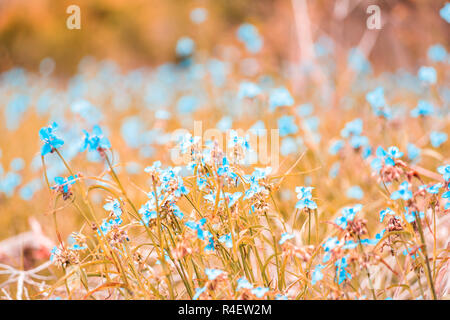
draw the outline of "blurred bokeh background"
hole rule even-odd
[[[417,60],[424,59],[427,48],[434,43],[449,44],[449,24],[435,14],[446,3],[442,0],[323,0],[307,1],[309,28],[304,16],[295,17],[295,1],[285,0],[261,0],[253,1],[231,0],[185,0],[69,0],[1,0],[0,5],[0,72],[16,66],[22,66],[30,70],[37,70],[42,59],[50,56],[56,63],[55,73],[64,77],[75,73],[80,59],[89,54],[99,59],[114,59],[124,68],[133,68],[144,65],[154,65],[175,59],[174,43],[182,36],[195,37],[198,48],[212,54],[219,41],[223,44],[234,39],[235,30],[242,22],[249,22],[258,27],[265,40],[264,50],[273,52],[271,63],[276,66],[284,61],[295,61],[298,57],[298,43],[297,30],[303,31],[306,24],[313,42],[323,35],[334,40],[337,57],[346,58],[347,50],[358,45],[366,32],[367,6],[377,4],[382,10],[382,28],[375,37],[369,56],[376,71],[415,67]],[[81,8],[81,30],[66,29],[67,7],[73,3]],[[188,13],[197,6],[207,9],[207,23],[193,24]]]

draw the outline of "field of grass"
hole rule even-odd
[[[365,40],[345,50],[331,37],[314,30],[314,40],[302,35],[297,38],[304,60],[294,62],[283,59],[265,42],[270,26],[245,21],[235,26],[227,25],[222,37],[217,36],[211,51],[201,33],[214,17],[203,7],[177,12],[197,30],[177,38],[165,63],[132,67],[119,61],[86,55],[76,64],[74,73],[66,79],[55,71],[55,59],[44,58],[36,70],[18,64],[5,69],[0,78],[0,299],[378,299],[449,299],[450,163],[450,60],[448,40],[424,47],[410,69],[382,70],[370,62],[372,30],[363,36]],[[431,15],[449,31],[450,3],[444,2]],[[388,51],[382,59],[390,60]]]

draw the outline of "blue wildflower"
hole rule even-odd
[[[448,23],[450,23],[450,2],[446,2],[446,3],[443,8],[440,9],[440,16]]]
[[[342,215],[336,218],[335,221],[336,224],[343,229],[347,228],[348,221],[352,221],[354,218],[357,212],[358,212],[362,209],[362,205],[361,204],[357,204],[352,207],[345,207],[342,211]]]
[[[358,200],[363,198],[364,194],[363,190],[358,186],[353,186],[348,189],[347,190],[346,194],[348,198],[358,199]]]
[[[289,91],[284,87],[278,87],[280,88],[273,89],[269,97],[269,107],[270,111],[274,110],[278,107],[287,106],[291,106],[294,104],[294,100]]]
[[[437,148],[441,146],[443,143],[447,141],[448,137],[448,136],[446,133],[437,131],[432,131],[430,134],[430,141],[433,147]]]
[[[420,100],[418,103],[417,107],[415,109],[411,110],[411,115],[412,117],[427,116],[432,115],[434,112],[434,106],[430,103],[429,102],[424,100]]]
[[[443,175],[443,179],[447,182],[450,181],[450,165],[444,165],[439,167],[438,167],[437,171],[442,175]]]
[[[60,147],[64,144],[64,141],[56,136],[54,133],[58,127],[57,123],[53,122],[52,124],[46,127],[40,129],[39,134],[40,138],[44,143],[44,144],[41,149],[41,155],[43,156],[47,154],[52,152]]]
[[[89,148],[89,151],[96,151],[96,150],[100,151],[102,150],[111,148],[111,145],[108,139],[104,136],[102,131],[100,127],[98,125],[94,125],[91,136],[88,131],[84,130],[83,131],[85,135],[84,140],[83,147],[82,145],[81,152],[82,152]]]
[[[428,53],[427,53],[430,60],[434,62],[443,62],[445,61],[447,57],[447,53],[445,47],[439,44],[437,44],[430,47],[429,46]]]
[[[421,66],[418,72],[418,76],[421,81],[427,84],[432,84],[436,83],[437,79],[437,75],[436,70],[432,67]]]
[[[404,181],[404,182],[400,184],[399,189],[395,191],[392,193],[390,198],[393,200],[404,199],[402,200],[407,200],[411,199],[413,195],[411,190],[408,188],[410,188],[410,184],[406,181]]]
[[[185,57],[189,56],[193,53],[195,48],[195,44],[193,40],[191,38],[187,37],[182,37],[177,41],[176,48],[176,54],[181,57]]]

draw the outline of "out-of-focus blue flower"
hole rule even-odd
[[[182,114],[186,114],[194,112],[198,107],[199,105],[199,99],[193,96],[187,95],[180,98],[177,103],[177,111]]]
[[[306,117],[312,114],[313,110],[314,110],[314,106],[310,103],[307,103],[300,105],[296,108],[296,112],[299,116],[304,117]]]
[[[329,154],[334,155],[336,154],[344,147],[345,143],[343,140],[338,140],[334,142],[333,142],[329,148],[328,150]]]
[[[195,44],[193,40],[191,38],[187,37],[182,37],[177,41],[176,48],[176,54],[181,57],[185,57],[189,56],[193,53],[195,48]]]
[[[280,117],[278,120],[278,126],[280,134],[282,137],[287,135],[294,134],[298,132],[298,127],[295,123],[295,118],[292,116],[288,116],[287,115]]]
[[[363,198],[364,197],[364,193],[362,189],[358,186],[353,186],[348,189],[347,190],[346,194],[348,198],[357,199],[359,200]]]
[[[270,111],[274,110],[278,107],[287,106],[291,106],[294,104],[294,100],[289,91],[284,87],[278,87],[280,88],[273,89],[269,97],[269,107]]]
[[[56,136],[54,132],[58,127],[57,123],[53,122],[50,126],[46,127],[40,129],[39,134],[40,138],[44,143],[41,149],[41,155],[43,156],[49,153],[53,152],[54,149],[58,149],[60,147],[64,144],[64,141]]]
[[[319,264],[315,266],[314,270],[312,275],[311,284],[314,285],[319,281],[323,279],[323,273],[321,271],[324,267],[323,265]]]
[[[297,153],[299,149],[299,144],[298,146],[297,140],[291,137],[287,137],[281,140],[280,153],[284,156],[288,156],[288,155]]]
[[[418,72],[418,76],[420,80],[427,84],[432,84],[436,83],[437,79],[437,75],[436,71],[433,67],[421,66]]]
[[[252,82],[244,81],[240,83],[240,85],[238,95],[239,98],[254,98],[262,93],[262,91],[260,87],[254,83]]]
[[[357,136],[361,135],[363,127],[363,123],[361,119],[359,118],[356,119],[350,122],[346,123],[345,127],[341,130],[341,136],[345,138],[347,138],[353,135],[353,136]]]
[[[430,134],[430,141],[433,147],[437,148],[441,146],[443,143],[447,141],[448,137],[448,136],[446,133],[437,131],[432,131]]]
[[[260,51],[263,45],[263,39],[261,38],[257,29],[254,25],[248,23],[244,23],[238,28],[237,32],[237,36],[240,41],[244,43],[248,51],[252,53],[256,53]]]
[[[269,288],[262,287],[258,287],[251,290],[251,291],[256,297],[261,298],[269,291]]]
[[[415,160],[419,158],[420,156],[421,150],[413,144],[412,143],[408,143],[407,147],[407,151],[408,157],[410,160]]]
[[[352,48],[349,53],[347,61],[348,64],[351,69],[356,72],[366,74],[371,72],[371,67],[370,63],[366,58],[364,54],[358,49],[356,48]]]
[[[400,184],[399,189],[393,192],[392,193],[390,198],[393,200],[404,199],[402,200],[407,200],[411,199],[413,195],[411,190],[408,188],[410,188],[410,184],[406,181],[404,181],[404,182]]]
[[[11,161],[10,166],[11,170],[16,171],[21,171],[25,166],[25,161],[21,158],[15,158]]]
[[[279,244],[282,245],[284,243],[288,240],[294,238],[295,236],[286,232],[281,235],[281,239],[279,240]]]
[[[224,273],[224,271],[217,269],[212,269],[206,268],[205,271],[205,273],[210,281],[212,281],[216,279],[216,278]]]
[[[450,23],[450,2],[446,2],[446,3],[443,8],[440,9],[440,16],[448,23]]]
[[[190,12],[190,17],[191,21],[197,24],[201,24],[202,23],[206,20],[208,13],[208,12],[205,8],[199,7],[194,9]]]
[[[340,167],[340,162],[334,162],[330,168],[329,173],[330,178],[332,178],[332,179],[336,178],[339,173]]]
[[[384,88],[382,87],[377,87],[377,88],[370,92],[366,94],[366,99],[370,104],[373,108],[380,108],[386,105],[384,94]]]
[[[0,179],[0,191],[6,194],[6,196],[11,197],[14,193],[15,189],[19,186],[22,180],[22,178],[20,174],[13,172],[8,172],[5,176]]]
[[[237,286],[236,290],[239,291],[242,289],[252,289],[253,287],[253,286],[247,279],[242,277],[237,280]]]
[[[424,100],[420,100],[418,103],[417,107],[415,109],[411,110],[411,116],[415,117],[422,116],[428,116],[433,114],[434,112],[434,106],[430,103],[429,102]]]
[[[436,62],[441,62],[445,61],[447,57],[447,53],[445,48],[441,45],[439,44],[435,44],[437,45],[430,46],[428,50],[428,56],[431,61]]]

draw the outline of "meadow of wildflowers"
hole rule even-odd
[[[450,201],[450,76],[448,43],[431,45],[412,71],[400,70],[375,74],[370,60],[359,46],[346,50],[345,73],[338,69],[334,40],[323,35],[314,41],[314,64],[281,67],[276,71],[266,69],[264,61],[275,58],[265,49],[265,37],[256,23],[244,22],[233,28],[233,34],[211,54],[199,49],[201,35],[182,35],[172,48],[177,59],[157,66],[123,70],[117,62],[87,56],[79,62],[76,73],[65,82],[53,74],[54,60],[44,58],[37,73],[17,66],[0,74],[0,226],[0,298],[5,299],[290,299],[448,299],[450,295],[449,261]],[[210,17],[206,8],[196,7],[186,13],[193,25],[207,24]],[[448,24],[450,3],[444,3],[434,17]],[[295,71],[305,77],[299,92],[295,88]],[[33,231],[25,233],[29,222]]]

